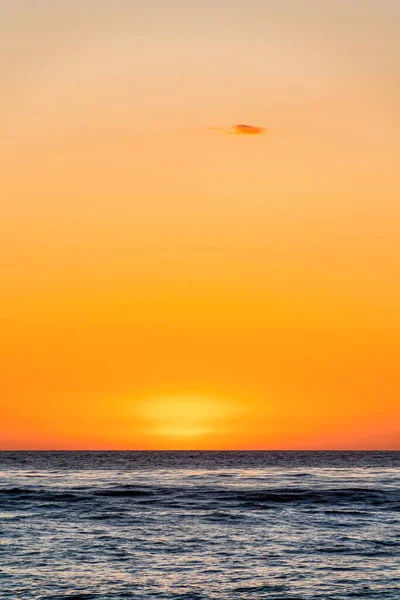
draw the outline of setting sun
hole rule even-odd
[[[163,396],[151,398],[139,403],[139,409],[134,411],[137,418],[142,419],[142,427],[147,430],[148,434],[161,438],[165,438],[164,443],[175,446],[186,444],[185,438],[189,438],[188,444],[197,442],[196,438],[202,438],[223,432],[228,419],[235,413],[235,406],[220,398],[197,395],[179,395],[175,396]]]

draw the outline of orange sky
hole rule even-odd
[[[126,0],[48,1],[6,0],[0,6],[1,69],[3,73],[0,85],[2,210],[0,252],[2,279],[0,369],[0,448],[289,448],[400,449],[399,355],[400,301],[399,39],[400,6],[397,0],[308,0],[278,0],[187,3],[182,0],[135,2]],[[221,135],[238,123],[266,128],[264,135]]]

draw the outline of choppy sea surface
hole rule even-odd
[[[400,452],[1,452],[0,457],[0,599],[36,599],[183,599],[192,600],[267,599],[304,600],[378,599],[397,600],[400,596]]]

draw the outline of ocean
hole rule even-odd
[[[37,599],[114,600],[118,599],[243,600],[247,599],[294,600],[400,599],[400,452],[0,452],[0,599]]]

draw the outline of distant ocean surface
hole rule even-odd
[[[251,600],[264,598],[289,600],[400,599],[400,452],[1,452],[0,457],[0,599],[49,599],[112,600],[116,599]]]

